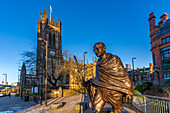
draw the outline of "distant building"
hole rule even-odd
[[[131,64],[126,64],[126,71],[131,71]]]
[[[14,86],[19,86],[19,82],[15,82],[10,85]]]
[[[155,18],[153,11],[150,15],[149,20],[148,18],[150,29],[150,36],[151,40],[150,45],[151,43],[151,49],[152,55],[154,66],[154,71],[156,80],[156,84],[160,84],[158,83],[164,84],[165,82],[165,84],[169,82],[170,84],[170,19],[168,19],[168,15],[165,13],[161,16],[160,17],[161,20],[159,22],[157,26],[155,23]]]
[[[63,81],[63,87],[59,87],[59,89],[51,90],[53,92],[49,95],[51,95],[51,97],[54,97],[69,96],[74,94],[78,94],[84,92],[84,87],[82,85],[82,75],[85,75],[86,76],[83,76],[85,80],[86,81],[94,77],[96,77],[96,69],[97,61],[96,56],[94,59],[93,57],[93,62],[89,64],[87,58],[87,63],[85,65],[85,71],[84,69],[84,65],[83,61],[79,60],[78,64],[79,66],[79,70],[77,66],[77,65],[74,60],[71,59],[67,60],[64,61],[67,66],[68,63],[69,69],[69,70],[66,76]],[[58,92],[58,94],[54,94],[54,92]],[[81,76],[80,71],[82,74]],[[65,90],[62,90],[63,89]]]
[[[38,39],[39,38],[40,38],[47,41],[48,45],[47,57],[48,57],[47,61],[48,67],[47,66],[48,72],[47,71],[48,79],[48,87],[53,87],[57,85],[57,87],[61,86],[61,81],[55,83],[54,78],[57,79],[59,75],[56,72],[56,66],[61,64],[62,56],[62,24],[60,18],[58,19],[58,23],[53,21],[55,20],[53,18],[52,16],[52,20],[51,20],[47,18],[47,14],[46,10],[44,10],[42,15],[42,11],[41,10],[40,17],[40,21],[38,20],[37,24],[37,57],[36,70],[36,74],[38,78],[39,76],[39,81],[42,82],[42,83],[44,87],[45,81],[45,67],[46,57],[45,59],[46,53],[46,46],[44,42],[39,40]]]
[[[12,90],[11,91],[15,93],[19,93],[19,86],[20,86],[19,82],[14,82],[13,84],[12,82],[11,88]]]
[[[11,91],[13,91],[11,89],[11,85],[0,85],[0,93],[7,94]]]
[[[79,76],[80,73],[77,68],[77,65],[75,63],[74,61],[70,61],[74,63],[73,65],[76,65],[76,66],[72,66],[70,70],[68,84],[69,82],[68,86],[69,84],[69,89],[74,89],[74,90],[83,88],[82,87],[82,80],[78,80],[78,76],[79,77],[81,78],[80,74]],[[90,79],[91,78],[96,77],[96,69],[97,61],[96,56],[94,59],[93,57],[93,62],[89,64],[88,62],[88,58],[87,60],[87,64],[85,66],[85,73],[84,72],[84,64],[83,62],[78,64],[81,70],[83,75],[85,74],[85,78],[84,77],[85,81],[86,81]]]
[[[130,71],[127,71],[128,74],[132,82],[133,79],[134,82],[133,83],[134,87],[139,85],[145,81],[150,81],[151,76],[153,76],[153,74],[152,74],[150,69],[152,68],[149,67],[145,67],[147,68],[143,67],[143,68],[140,68],[134,69],[134,73],[133,74],[133,69],[130,70],[129,68]],[[126,68],[127,70],[127,67]]]
[[[26,68],[25,63],[23,63],[20,76],[20,88],[21,92],[20,93],[22,92],[22,94],[29,94],[31,91],[31,87],[38,86],[38,80],[39,78],[35,75],[30,74],[26,74]]]

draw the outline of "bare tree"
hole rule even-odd
[[[42,67],[44,72],[45,66],[45,58],[39,59],[37,62],[37,50],[34,46],[33,49],[29,51],[24,51],[18,54],[21,56],[21,61],[24,62],[25,62],[26,68],[28,73],[34,75],[36,74],[36,63],[37,65],[37,66],[41,66],[41,69]],[[48,66],[47,77],[48,83],[50,83],[50,84],[53,88],[57,88],[57,82],[62,80],[62,76],[63,76],[62,74],[57,72],[57,77],[55,73],[56,72],[56,68],[60,68],[62,66],[59,64],[54,62],[54,59],[48,59],[48,64],[49,62]],[[42,70],[37,70],[37,71],[42,73]],[[41,53],[43,54],[43,57],[45,57],[45,54]]]
[[[36,73],[36,62],[37,58],[36,49],[34,46],[33,49],[29,51],[24,51],[19,53],[19,54],[21,57],[21,61],[25,63],[26,67],[28,73],[31,74],[35,75]]]
[[[68,55],[68,51],[65,51],[64,56],[65,56],[64,63],[65,63],[62,70],[65,71],[65,75],[66,73],[69,74],[70,78],[69,81],[70,89],[71,89],[77,92],[82,93],[84,88],[82,87],[82,83],[83,79],[82,81],[82,75],[80,74],[84,72],[84,67],[83,60],[80,60],[78,57],[78,63],[80,70],[78,69],[76,62],[75,62],[72,54],[70,52]],[[81,71],[81,73],[80,72],[78,71]]]
[[[62,85],[63,87],[66,82],[64,79],[67,76],[69,76],[69,80],[68,83],[69,85],[72,84],[72,86],[70,86],[70,88],[76,91],[81,93],[83,90],[83,88],[81,84],[82,82],[82,78],[79,71],[78,70],[77,66],[73,58],[73,56],[71,52],[67,50],[64,50],[63,54],[63,58],[60,64],[58,61],[58,63],[54,62],[52,58],[51,61],[48,59],[49,61],[47,62],[52,62],[48,64],[48,69],[49,67],[47,74],[48,78],[47,79],[48,81],[54,89],[58,87],[57,84],[60,80],[62,83]],[[35,74],[36,72],[36,63],[41,63],[42,62],[37,62],[37,52],[35,47],[34,46],[33,50],[29,51],[25,51],[21,53],[20,54],[22,58],[22,61],[25,62],[27,69],[29,72],[29,74]],[[78,58],[79,65],[82,72],[82,73],[84,72],[83,61]],[[45,64],[43,64],[43,68],[45,68]],[[88,77],[88,73],[86,70],[86,74]],[[43,62],[45,62],[44,60]],[[40,65],[42,64],[38,64]],[[39,71],[41,71],[40,69]],[[49,70],[50,69],[52,70]]]

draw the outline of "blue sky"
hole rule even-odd
[[[150,12],[154,12],[156,19],[156,23],[160,22],[159,21],[159,17],[164,13],[170,14],[169,1],[151,0],[85,0],[35,0],[7,0],[5,1],[1,1],[0,6],[0,70],[0,84],[4,77],[2,73],[7,73],[9,85],[10,84],[17,81],[18,73],[18,68],[21,67],[20,57],[19,55],[20,51],[24,51],[31,50],[32,46],[36,46],[37,32],[37,20],[40,19],[40,11],[46,8],[48,19],[49,17],[50,4],[53,10],[52,15],[54,17],[54,21],[57,22],[60,15],[62,22],[62,44],[63,50],[67,49],[79,57],[83,59],[83,52],[87,50],[86,58],[88,58],[90,63],[95,55],[93,51],[93,45],[97,42],[101,41],[105,43],[107,48],[107,52],[110,52],[119,56],[122,60],[123,64],[131,64],[132,57],[136,57],[135,63],[135,67],[147,67],[152,60],[150,49],[149,24],[148,20]]]

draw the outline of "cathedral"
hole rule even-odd
[[[44,8],[43,14],[41,10],[40,17],[40,22],[38,19],[37,26],[37,56],[36,69],[36,73],[39,78],[39,80],[40,84],[44,86],[45,84],[45,69],[46,57],[45,59],[46,53],[46,45],[48,45],[47,50],[47,69],[48,87],[56,87],[56,84],[58,88],[61,84],[61,81],[57,80],[61,78],[56,72],[56,66],[60,65],[62,60],[62,23],[59,17],[58,22],[54,22],[53,16],[51,20],[47,18],[47,13],[45,9]],[[41,41],[42,39],[44,41]],[[40,38],[41,40],[39,40]]]

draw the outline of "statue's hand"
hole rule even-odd
[[[133,96],[131,95],[126,95],[125,102],[126,103],[128,104],[132,102]]]
[[[89,81],[83,81],[82,84],[83,87],[87,87],[89,85]]]
[[[83,81],[82,84],[83,87],[85,87],[85,81]]]

